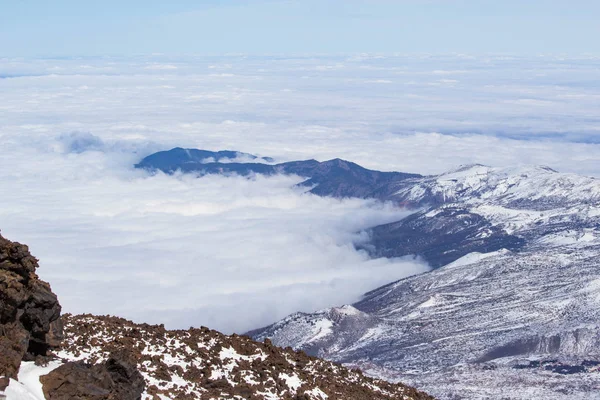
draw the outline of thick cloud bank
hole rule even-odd
[[[425,270],[426,266],[414,261],[370,259],[353,249],[352,242],[362,238],[354,233],[372,225],[401,219],[404,213],[388,206],[360,200],[341,201],[305,194],[292,188],[299,178],[278,176],[269,178],[258,176],[252,179],[237,177],[148,176],[141,171],[122,169],[116,159],[129,156],[117,153],[92,151],[69,153],[36,151],[17,147],[5,147],[0,167],[3,192],[0,218],[5,236],[28,242],[42,262],[41,274],[52,283],[66,311],[118,314],[142,321],[159,322],[178,327],[203,324],[227,331],[243,331],[267,324],[297,310],[310,310],[353,301],[366,291],[404,276]]]
[[[437,174],[465,163],[477,162],[491,165],[544,164],[559,170],[600,176],[599,59],[592,57],[565,60],[557,57],[389,57],[364,55],[356,57],[156,57],[85,59],[0,60],[0,227],[7,237],[27,243],[41,260],[41,276],[51,282],[67,311],[117,314],[140,321],[165,322],[170,326],[206,325],[227,331],[242,331],[267,324],[295,311],[315,309],[355,301],[363,292],[407,275],[427,270],[427,266],[413,260],[371,260],[353,248],[352,242],[363,239],[354,233],[373,225],[400,219],[404,211],[367,201],[322,199],[291,188],[299,179],[291,177],[266,178],[153,176],[132,169],[132,164],[151,152],[179,146],[216,150],[231,149],[284,160],[344,158],[373,169]]]

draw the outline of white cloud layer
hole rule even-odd
[[[28,243],[42,262],[41,276],[51,282],[67,311],[117,314],[141,321],[164,322],[170,326],[203,325],[238,332],[264,325],[297,310],[308,310],[355,301],[363,292],[415,272],[425,271],[426,266],[409,260],[370,260],[351,246],[361,228],[402,218],[402,211],[364,201],[323,199],[290,188],[299,180],[291,177],[246,178],[149,176],[130,167],[146,154],[176,146],[237,150],[285,160],[341,157],[371,168],[437,174],[461,164],[477,162],[491,165],[544,164],[559,170],[600,176],[600,84],[599,59],[594,57],[566,60],[555,57],[510,58],[504,57],[420,57],[363,55],[351,57],[210,57],[38,60],[0,59],[0,227],[6,237]]]
[[[51,282],[66,311],[116,314],[142,321],[164,323],[172,327],[204,325],[223,330],[241,332],[267,324],[298,310],[310,311],[331,305],[354,301],[364,292],[409,274],[424,271],[426,266],[414,261],[371,259],[353,249],[352,242],[361,239],[355,232],[372,225],[401,219],[404,212],[384,205],[358,200],[341,201],[305,194],[292,188],[300,179],[292,177],[253,178],[210,176],[198,179],[191,176],[148,176],[143,172],[122,168],[130,154],[92,151],[77,153],[42,152],[20,146],[5,146],[0,165],[3,192],[0,213],[4,236],[30,244],[33,253],[41,259],[41,276]]]

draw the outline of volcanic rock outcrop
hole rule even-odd
[[[9,383],[9,378],[16,378],[22,360],[32,360],[39,356],[46,357],[48,350],[58,347],[62,338],[62,326],[60,320],[60,314],[61,308],[56,295],[52,292],[49,284],[39,279],[35,272],[38,266],[37,259],[30,254],[27,246],[22,244],[10,241],[0,236],[0,390],[4,389]]]
[[[43,392],[47,400],[140,400],[145,387],[144,379],[136,367],[135,358],[127,351],[115,351],[109,355],[106,362],[98,364],[89,364],[82,361],[69,362],[52,371],[47,375],[43,376],[39,379],[43,385]]]

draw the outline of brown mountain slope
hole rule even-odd
[[[63,316],[65,339],[62,350],[56,354],[64,360],[85,360],[91,363],[105,362],[111,352],[126,349],[131,351],[146,382],[145,399],[241,399],[264,400],[286,399],[305,400],[343,400],[381,399],[424,400],[433,398],[412,388],[366,377],[359,370],[351,370],[336,364],[306,355],[305,353],[273,346],[268,340],[264,343],[256,342],[247,337],[235,335],[228,336],[204,327],[186,330],[167,330],[162,326],[134,323],[117,317],[84,315],[73,316],[68,314]]]

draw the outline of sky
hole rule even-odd
[[[324,0],[185,0],[172,1],[150,0],[110,0],[100,1],[54,0],[0,0],[0,56],[88,56],[162,53],[169,54],[214,54],[237,53],[253,54],[294,53],[347,53],[366,52],[399,53],[512,53],[524,55],[547,53],[579,54],[600,52],[600,25],[596,22],[600,14],[600,2],[593,0]]]

